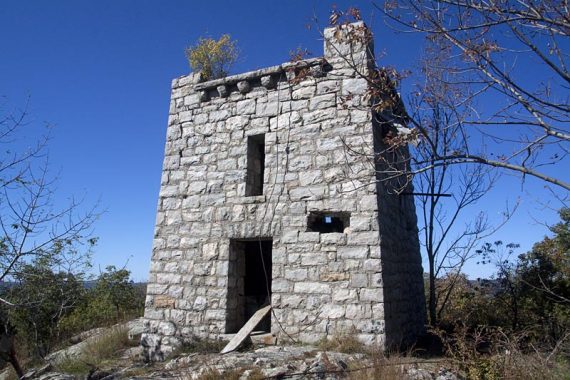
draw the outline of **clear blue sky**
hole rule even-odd
[[[45,122],[55,125],[49,149],[52,169],[60,175],[57,191],[59,203],[71,195],[84,196],[87,206],[99,200],[105,212],[95,226],[95,235],[100,238],[94,257],[96,266],[127,264],[136,280],[147,279],[167,120],[171,79],[189,73],[189,68],[184,56],[184,48],[206,34],[216,38],[227,32],[238,41],[242,54],[233,72],[247,71],[288,61],[288,51],[300,46],[306,47],[317,56],[322,54],[322,43],[316,30],[307,28],[315,14],[325,25],[332,2],[300,0],[292,1],[192,1],[104,0],[94,1],[70,0],[46,1],[4,0],[0,6],[0,96],[4,96],[9,107],[23,106],[29,96],[32,121],[39,126]],[[542,197],[541,183],[527,183],[521,192],[520,180],[506,176],[500,189],[478,207],[490,210],[492,217],[506,200],[523,196],[523,205],[517,218],[503,229],[497,238],[521,242],[525,249],[545,235],[546,229],[533,220],[552,222],[556,220],[553,212],[544,210],[535,202]],[[375,33],[376,50],[387,53],[380,63],[411,69],[422,48],[420,36],[396,34],[384,25],[379,14],[366,2],[334,1],[341,10],[351,5],[359,6]],[[489,273],[478,267],[470,267],[469,272],[475,276]]]

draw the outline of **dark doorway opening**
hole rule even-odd
[[[226,317],[226,333],[236,333],[251,317],[256,311],[270,303],[271,295],[272,261],[272,240],[265,238],[248,240],[234,239],[230,240],[230,250],[228,272],[229,279],[228,284],[228,293]],[[257,326],[256,331],[270,332],[271,315],[267,315]]]

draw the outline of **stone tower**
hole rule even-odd
[[[158,360],[182,342],[199,338],[215,338],[237,332],[259,307],[271,304],[271,315],[256,328],[274,334],[278,339],[311,342],[336,334],[352,333],[365,343],[386,347],[410,343],[424,327],[423,277],[413,196],[394,191],[383,175],[376,156],[382,151],[382,131],[390,122],[371,112],[366,75],[373,64],[371,41],[350,37],[367,31],[361,22],[324,30],[324,57],[294,62],[202,83],[199,72],[173,80],[168,128],[145,313],[146,323],[142,341],[149,359]]]

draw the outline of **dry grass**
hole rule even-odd
[[[336,334],[328,338],[324,338],[319,341],[317,345],[318,349],[324,351],[331,351],[349,354],[360,353],[369,354],[373,351],[357,339],[355,334],[351,332],[342,333]]]
[[[350,364],[348,370],[349,370],[348,377],[349,380],[388,380],[404,378],[405,372],[404,367],[401,363],[401,357],[397,356],[393,357],[386,357],[380,354],[377,354],[372,356],[373,360],[372,365],[363,366],[359,363],[354,362]]]
[[[104,360],[113,359],[123,350],[132,346],[131,342],[128,335],[128,328],[124,327],[113,327],[108,332],[101,336],[90,341],[87,345],[84,354],[98,362],[103,362]]]
[[[261,380],[265,378],[265,377],[259,368],[246,369],[246,368],[233,369],[228,371],[222,371],[221,373],[219,369],[211,368],[202,374],[196,379],[201,380],[239,380],[242,375],[246,374],[248,380]]]
[[[467,378],[476,380],[515,379],[543,380],[558,379],[570,379],[570,363],[565,359],[550,352],[542,352],[535,350],[525,342],[526,336],[522,334],[507,334],[498,328],[478,328],[473,331],[463,326],[458,326],[452,334],[446,334],[441,331],[435,331],[442,338],[446,351],[446,356],[450,363],[450,367]]]
[[[224,348],[228,341],[209,339],[205,339],[194,337],[192,340],[185,342],[179,347],[174,350],[166,357],[166,361],[176,358],[183,355],[196,353],[201,354],[205,354],[218,353]]]
[[[227,342],[223,340],[205,339],[195,338],[190,341],[183,344],[177,351],[177,352],[181,354],[196,353],[200,353],[204,354],[209,353],[218,353],[226,346]]]
[[[148,376],[155,368],[154,366],[142,365],[138,364],[138,365],[133,366],[124,370],[121,375],[121,378],[134,378]]]
[[[465,374],[467,378],[476,380],[515,379],[544,380],[570,379],[570,368],[567,363],[545,360],[544,356],[538,353],[530,354],[523,354],[520,352],[507,352],[490,356],[480,355],[476,358],[457,363],[456,367]]]
[[[58,360],[54,368],[59,372],[67,374],[78,375],[84,375],[89,373],[93,368],[83,357],[68,357],[70,356]]]
[[[9,363],[7,369],[6,373],[3,378],[5,380],[17,380],[19,379],[18,376],[11,365]]]
[[[67,357],[59,361],[56,366],[59,371],[72,374],[85,374],[94,369],[99,367],[107,361],[117,359],[123,350],[129,347],[133,344],[129,339],[128,334],[128,329],[125,327],[112,327],[109,331],[102,335],[89,340],[78,357]]]

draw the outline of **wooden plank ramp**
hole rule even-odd
[[[246,323],[230,341],[223,349],[220,353],[223,354],[228,353],[235,350],[246,340],[256,327],[266,315],[268,315],[271,310],[271,306],[268,305],[256,311],[256,312]]]

